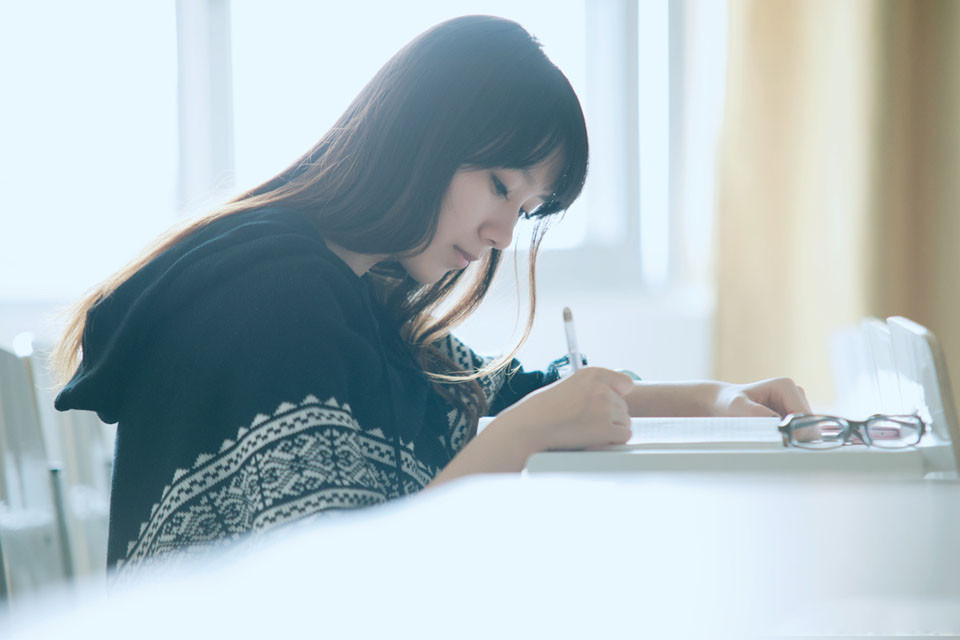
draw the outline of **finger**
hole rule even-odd
[[[624,444],[630,440],[632,436],[632,431],[629,427],[617,426],[615,428],[612,444]]]
[[[634,389],[634,382],[627,374],[599,367],[590,367],[584,370],[590,370],[597,376],[602,383],[608,386],[612,389],[620,396],[624,396]]]
[[[791,378],[776,378],[759,382],[752,385],[747,385],[744,391],[750,400],[767,406],[782,416],[792,413],[810,414],[811,410],[800,387]]]
[[[800,393],[805,413],[809,414],[813,413],[805,392],[804,388],[798,385],[797,388]]]
[[[629,427],[631,420],[627,403],[623,397],[614,391],[610,396],[610,421],[616,425]]]
[[[615,426],[608,432],[609,438],[605,443],[586,447],[586,450],[590,450],[602,448],[612,445],[622,445],[628,443],[632,436],[632,431],[628,428],[620,426]]]
[[[748,417],[781,417],[781,414],[766,406],[755,402],[751,400],[747,400],[743,406],[744,415]]]
[[[796,413],[801,413],[810,414],[812,412],[803,389],[792,380],[787,378],[777,380],[780,391],[780,403],[783,409],[783,414]]]

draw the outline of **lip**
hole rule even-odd
[[[465,251],[458,246],[455,245],[454,247],[457,252],[463,260],[461,267],[464,267],[471,262],[477,261],[480,258]]]
[[[458,246],[454,247],[467,258],[470,262],[477,261],[479,257],[469,253],[465,251]]]

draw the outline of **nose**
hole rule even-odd
[[[511,209],[498,211],[495,215],[491,215],[481,228],[480,232],[482,241],[493,248],[501,250],[508,248],[512,242],[513,232],[518,219],[516,212]]]

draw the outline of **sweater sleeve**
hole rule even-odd
[[[532,392],[558,380],[561,365],[566,362],[566,355],[551,363],[545,371],[536,370],[526,371],[518,360],[514,358],[506,369],[482,377],[479,381],[489,404],[488,415],[494,416]],[[465,370],[476,370],[491,362],[494,358],[481,356],[451,334],[441,341],[441,346],[452,359]]]

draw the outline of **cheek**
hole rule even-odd
[[[464,172],[457,175],[451,183],[450,187],[444,197],[436,233],[434,237],[449,240],[457,238],[475,224],[479,225],[484,215],[484,207],[489,208],[491,197],[487,183],[488,178],[485,170],[476,172]]]
[[[451,200],[444,207],[441,211],[438,221],[436,232],[434,238],[446,239],[454,236],[467,224],[469,217],[469,204],[466,202],[459,202]]]

